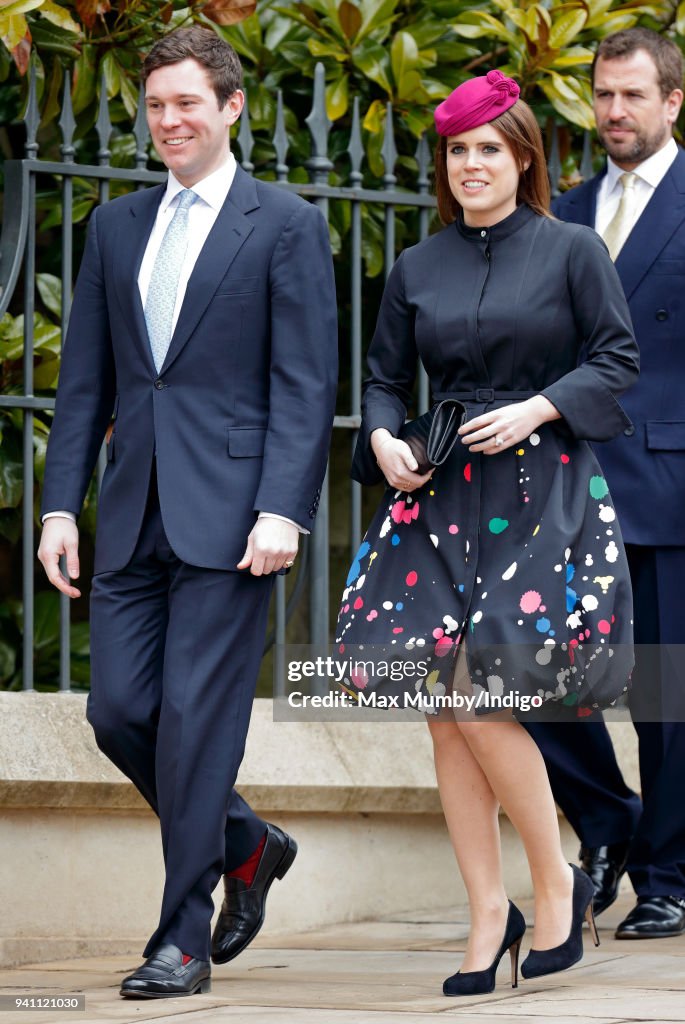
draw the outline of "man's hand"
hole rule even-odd
[[[377,428],[371,434],[371,444],[379,466],[389,485],[398,490],[409,493],[423,486],[432,476],[432,470],[423,476],[417,472],[418,464],[408,444],[400,439],[394,437],[384,428]]]
[[[486,455],[495,455],[519,443],[527,438],[542,424],[560,418],[560,414],[554,405],[542,395],[537,395],[532,398],[519,403],[514,403],[485,413],[463,424],[459,429],[462,443],[469,446],[470,452],[481,452]]]
[[[61,592],[72,598],[81,597],[81,592],[70,583],[62,574],[59,567],[60,555],[66,555],[68,575],[70,579],[78,579],[80,572],[78,551],[79,537],[77,525],[66,517],[56,516],[46,520],[43,527],[38,553],[38,557],[44,568],[49,581]]]
[[[258,576],[275,572],[293,562],[298,552],[299,532],[294,525],[281,520],[264,516],[258,519],[248,537],[245,553],[237,566],[238,569],[245,569],[249,567],[252,574]]]

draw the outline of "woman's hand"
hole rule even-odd
[[[389,431],[384,428],[377,428],[371,434],[371,446],[376,457],[378,464],[390,486],[398,490],[409,493],[423,486],[432,477],[432,471],[424,475],[417,473],[418,464],[408,445],[403,441],[392,436]]]
[[[482,452],[487,455],[494,455],[523,441],[541,425],[562,417],[554,405],[542,395],[537,395],[530,399],[491,410],[462,425],[459,429],[462,443],[469,446],[470,452]]]

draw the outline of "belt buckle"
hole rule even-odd
[[[495,392],[493,388],[480,388],[475,391],[476,397],[476,401],[486,403],[494,401],[495,397]]]

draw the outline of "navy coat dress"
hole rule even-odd
[[[343,596],[337,632],[338,650],[352,656],[424,658],[428,665],[420,678],[405,680],[403,687],[431,700],[449,688],[457,648],[465,639],[469,672],[476,694],[528,696],[574,704],[609,706],[626,690],[632,666],[632,597],[624,546],[607,485],[588,441],[612,438],[631,424],[616,399],[638,376],[638,352],[624,295],[605,245],[591,229],[542,217],[523,204],[493,228],[471,228],[458,221],[402,253],[389,276],[368,358],[370,376],[364,385],[363,422],[351,475],[370,483],[370,434],[380,426],[397,436],[411,404],[418,356],[429,375],[433,396],[457,395],[472,419],[489,409],[542,393],[557,407],[563,419],[544,425],[524,441],[493,456],[472,453],[460,442],[426,485],[411,494],[387,489],[351,568]],[[368,686],[368,673],[349,678],[351,692]]]

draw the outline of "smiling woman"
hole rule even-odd
[[[484,125],[447,140],[446,170],[451,192],[463,210],[464,222],[470,226],[482,226],[504,218],[515,211],[520,171],[530,166],[530,157],[520,168],[504,135],[491,125]]]
[[[592,230],[558,222],[549,215],[549,189],[540,129],[514,81],[493,70],[458,87],[437,110],[436,192],[444,229],[403,252],[390,273],[368,357],[369,371],[352,476],[367,483],[375,458],[389,485],[350,571],[342,599],[336,640],[341,654],[379,659],[398,652],[416,652],[429,668],[423,680],[409,674],[397,685],[404,698],[473,695],[476,712],[429,717],[441,801],[471,905],[471,931],[461,968],[443,983],[446,996],[492,992],[499,959],[510,951],[514,986],[525,922],[504,891],[497,817],[500,803],[525,844],[535,891],[533,948],[521,968],[527,978],[562,970],[582,958],[582,916],[591,916],[592,881],[564,861],[550,785],[539,750],[516,718],[536,701],[599,706],[613,703],[626,688],[632,664],[631,596],[627,564],[609,493],[588,442],[615,436],[629,424],[615,398],[637,374],[637,349],[620,283],[604,245]],[[450,397],[466,407],[466,419],[446,461],[424,474],[401,432],[411,400],[418,356],[427,371],[435,404]],[[347,692],[364,691],[365,701],[375,684],[349,678]],[[491,714],[502,706],[517,708],[514,715]]]

